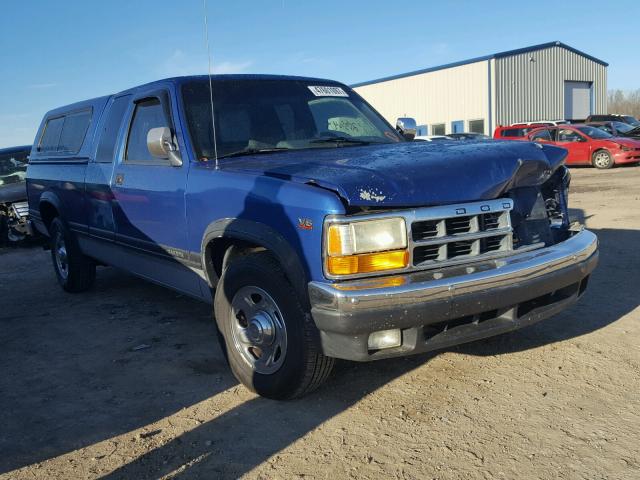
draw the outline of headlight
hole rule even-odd
[[[367,273],[405,268],[408,263],[407,238],[405,222],[403,218],[385,218],[387,219],[355,221],[348,223],[328,223],[325,230],[326,240],[326,264],[327,272],[332,275],[347,275]]]

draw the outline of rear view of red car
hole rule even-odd
[[[610,168],[616,165],[640,163],[640,141],[627,138],[616,137],[596,127],[585,125],[565,125],[554,127],[543,127],[535,129],[528,134],[526,139],[537,142],[551,144],[565,148],[569,152],[566,161],[566,165],[592,165],[597,168],[602,169]]]

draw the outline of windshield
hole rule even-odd
[[[606,139],[614,137],[607,132],[604,131],[598,128],[587,126],[577,127],[578,130],[588,136],[594,139]]]
[[[337,85],[320,85],[313,81],[289,80],[230,80],[214,80],[213,88],[217,153],[218,157],[249,153],[311,148],[331,148],[372,143],[386,143],[401,142],[401,138],[383,118],[354,93]],[[209,83],[203,80],[186,83],[182,90],[188,125],[197,158],[213,159],[214,154]]]
[[[622,117],[626,123],[627,123],[635,127],[640,126],[640,121],[634,117],[629,115],[626,115]]]
[[[4,153],[0,152],[0,186],[24,181],[26,176],[27,162],[30,150],[24,150],[20,151],[15,151],[11,153]]]
[[[626,133],[636,128],[632,125],[620,122],[612,122],[612,124],[615,128],[615,130],[619,133]]]

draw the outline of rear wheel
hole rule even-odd
[[[614,167],[614,161],[612,155],[606,150],[599,150],[593,153],[592,162],[593,166],[599,169],[608,169]]]
[[[64,290],[74,293],[84,291],[90,288],[95,280],[96,266],[94,261],[82,253],[77,243],[76,239],[59,218],[54,218],[50,225],[49,230],[51,241],[51,252],[54,269],[58,281]]]
[[[225,270],[217,286],[214,305],[216,321],[224,339],[226,355],[233,373],[240,382],[262,396],[275,399],[288,399],[301,396],[315,389],[323,383],[331,372],[334,360],[322,354],[319,343],[318,332],[309,313],[305,310],[279,264],[266,251],[238,257]]]

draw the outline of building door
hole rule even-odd
[[[451,125],[451,129],[452,133],[463,133],[464,131],[464,121],[453,121]]]
[[[591,108],[591,92],[592,84],[589,82],[583,82],[565,81],[565,102],[564,117],[568,120],[584,120],[592,113]]]

